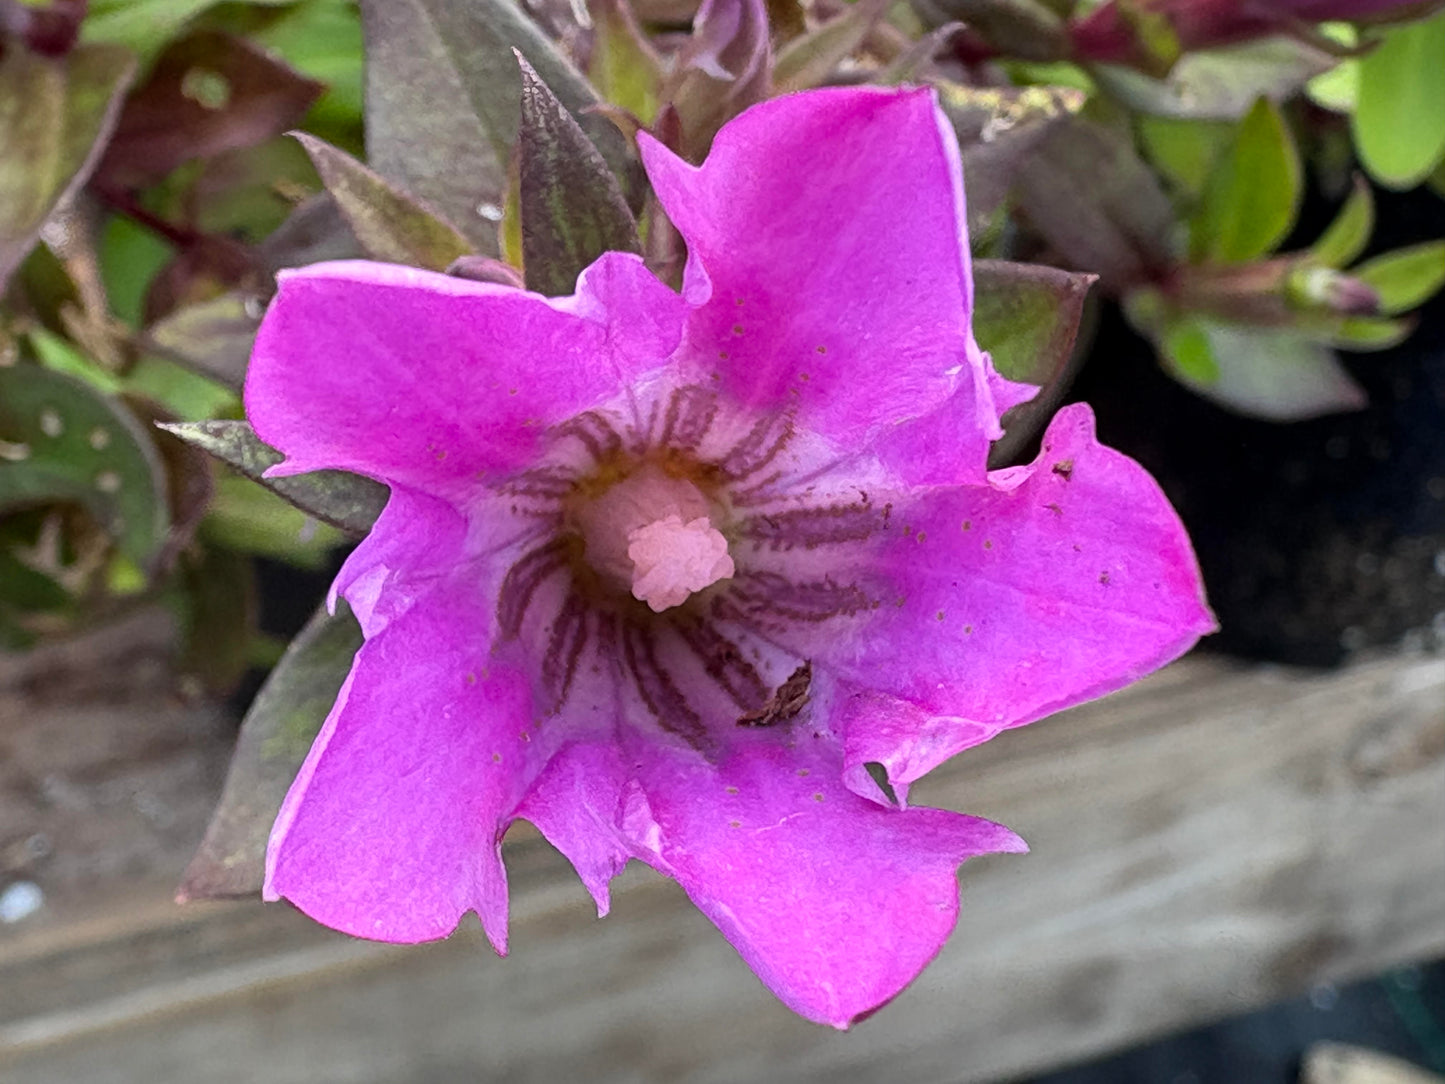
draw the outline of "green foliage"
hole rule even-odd
[[[1351,124],[1355,143],[1365,167],[1378,182],[1391,188],[1410,189],[1427,178],[1445,156],[1445,42],[1445,11],[1427,20],[1381,30],[1381,44],[1359,60],[1359,87]]]
[[[1356,176],[1350,195],[1327,230],[1310,249],[1310,258],[1325,266],[1338,269],[1348,266],[1363,252],[1373,231],[1375,217],[1373,196],[1367,183]]]
[[[1445,283],[1445,241],[1435,241],[1397,250],[1375,258],[1353,269],[1352,274],[1375,290],[1380,298],[1382,315],[1395,315],[1415,308],[1433,296]]]
[[[1297,214],[1303,183],[1298,152],[1278,107],[1261,97],[1240,124],[1232,146],[1224,152],[1210,174],[1191,228],[1191,256],[1195,261],[1246,262],[1273,251],[1290,230]]]

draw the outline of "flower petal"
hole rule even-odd
[[[903,784],[950,756],[997,733],[1119,688],[1176,658],[1215,626],[1185,530],[1154,480],[1135,462],[1095,441],[1089,407],[1075,404],[1059,412],[1044,437],[1042,453],[1032,465],[993,473],[988,486],[918,490],[910,507],[893,510],[899,526],[876,561],[887,599],[855,639],[821,661],[846,681],[887,694],[882,700],[857,702],[840,716],[853,781],[862,762],[883,761]]]
[[[476,910],[495,948],[506,951],[507,887],[500,855],[501,833],[529,781],[536,753],[527,739],[532,710],[529,683],[520,672],[499,666],[489,654],[492,605],[459,579],[415,602],[363,645],[335,704],[284,803],[270,838],[265,898],[286,898],[319,922],[360,937],[409,943],[447,936],[468,910]]]
[[[515,289],[396,266],[362,262],[327,263],[281,274],[279,291],[259,331],[245,389],[248,414],[260,437],[286,453],[285,474],[338,467],[447,497],[466,492],[478,474],[511,470],[534,459],[545,428],[609,398],[671,354],[681,335],[684,302],[654,278],[635,256],[608,252],[582,274],[574,297],[551,300]]]
[[[698,307],[689,318],[687,341],[691,359],[705,375],[717,372],[725,391],[744,404],[772,407],[798,403],[801,424],[850,449],[898,423],[928,412],[956,393],[969,398],[966,452],[981,478],[988,442],[998,435],[998,412],[970,327],[972,295],[958,148],[930,92],[848,87],[767,100],[731,122],[720,132],[705,163],[696,169],[643,135],[642,157],[662,205],[689,245],[685,295]]]
[[[937,953],[955,924],[958,911],[957,866],[981,853],[1024,851],[1024,843],[1005,827],[964,815],[932,809],[888,810],[852,794],[842,783],[836,746],[797,727],[798,743],[790,748],[772,734],[755,732],[737,738],[720,764],[659,744],[634,752],[646,809],[633,808],[629,817],[640,858],[677,880],[700,909],[710,917],[767,986],[792,1009],[810,1020],[843,1028],[897,995]]]
[[[517,809],[516,816],[532,822],[552,845],[568,858],[597,904],[599,917],[605,916],[610,908],[609,884],[632,856],[618,827],[622,797],[627,777],[617,747],[608,743],[576,742],[567,745],[551,759]]]

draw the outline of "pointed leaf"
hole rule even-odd
[[[623,136],[603,118],[582,115],[599,101],[590,85],[513,0],[361,0],[367,55],[367,144],[370,166],[440,211],[485,254],[497,255],[496,219],[483,216],[479,209],[501,207],[508,156],[519,130],[521,81],[512,49],[520,50],[586,131],[615,173],[627,177],[635,167]]]
[[[1373,288],[1379,296],[1381,304],[1380,313],[1387,316],[1395,315],[1417,307],[1436,293],[1445,283],[1445,241],[1435,241],[1400,249],[1377,257],[1353,269],[1351,274]]]
[[[1445,11],[1425,21],[1382,30],[1383,40],[1379,46],[1360,59],[1360,82],[1352,126],[1356,146],[1366,169],[1378,182],[1394,189],[1410,189],[1425,179],[1445,156],[1445,48]]]
[[[247,712],[219,804],[200,847],[185,873],[177,895],[182,901],[258,894],[263,881],[265,851],[271,828],[284,798],[338,694],[362,640],[360,628],[342,601],[334,617],[320,610],[287,649]]]
[[[1297,214],[1303,183],[1298,151],[1278,107],[1261,97],[1241,123],[1233,146],[1226,151],[1212,172],[1202,202],[1192,222],[1192,254],[1196,262],[1246,262],[1271,252],[1290,230]]]
[[[1007,378],[1040,386],[1037,397],[1010,410],[1004,420],[1005,436],[993,447],[989,461],[995,466],[1013,461],[1052,414],[1072,379],[1075,364],[1083,355],[1075,349],[1087,294],[1096,277],[1043,266],[990,260],[974,261],[975,301],[972,317],[974,332],[980,346],[991,354],[996,369]]]
[[[473,245],[452,225],[345,152],[301,131],[292,135],[301,143],[359,243],[371,258],[435,270],[444,270],[457,258],[474,253]]]
[[[1373,197],[1368,183],[1357,174],[1350,195],[1332,223],[1310,249],[1311,258],[1329,268],[1343,269],[1355,260],[1365,248],[1373,231],[1375,218]]]
[[[119,551],[143,568],[148,567],[164,542],[168,518],[164,466],[145,429],[119,402],[76,378],[32,364],[0,366],[0,460],[0,509],[64,502],[82,506],[115,542]]]
[[[264,472],[284,459],[283,455],[260,440],[247,422],[230,419],[161,425],[164,429],[212,454],[241,473],[276,493],[303,511],[352,535],[361,536],[369,530],[387,500],[387,488],[367,478],[341,471],[321,471],[288,477],[266,478]]]
[[[520,210],[524,277],[528,288],[553,297],[572,293],[580,272],[604,252],[614,250],[641,253],[635,222],[612,173],[584,132],[519,53],[522,84],[522,122],[519,136]]]
[[[115,125],[126,88],[134,72],[132,58],[121,48],[99,45],[83,46],[58,59],[39,57],[11,43],[0,58],[0,290],[35,243],[40,229],[55,208],[89,178]]]
[[[843,13],[792,39],[778,52],[772,74],[773,94],[782,94],[814,87],[826,82],[838,66],[858,49],[869,32],[890,6],[892,0],[855,0]]]

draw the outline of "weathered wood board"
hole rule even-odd
[[[470,927],[445,944],[412,948],[360,944],[318,929],[281,905],[171,905],[169,893],[202,829],[203,808],[219,789],[228,726],[214,712],[169,703],[157,679],[136,680],[135,635],[125,641],[130,693],[95,702],[117,679],[62,693],[0,664],[0,849],[49,831],[52,851],[22,871],[49,893],[41,913],[0,931],[0,1080],[39,1084],[195,1081],[315,1084],[480,1081],[987,1081],[1038,1070],[1391,964],[1445,953],[1445,658],[1385,658],[1333,674],[1304,674],[1195,657],[1117,696],[1004,736],[954,761],[915,789],[916,800],[991,816],[1015,827],[1034,845],[1031,856],[980,859],[963,869],[964,910],[957,933],[919,983],[847,1035],[802,1023],[777,1004],[675,886],[636,868],[618,881],[612,916],[599,922],[564,861],[532,835],[510,846],[514,902],[512,959],[499,961]]]

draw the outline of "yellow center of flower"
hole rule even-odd
[[[695,593],[735,574],[735,567],[725,538],[712,521],[713,510],[704,494],[691,481],[670,474],[654,464],[645,464],[575,510],[575,518],[584,542],[586,561],[594,570],[630,592],[657,613],[681,604]]]

